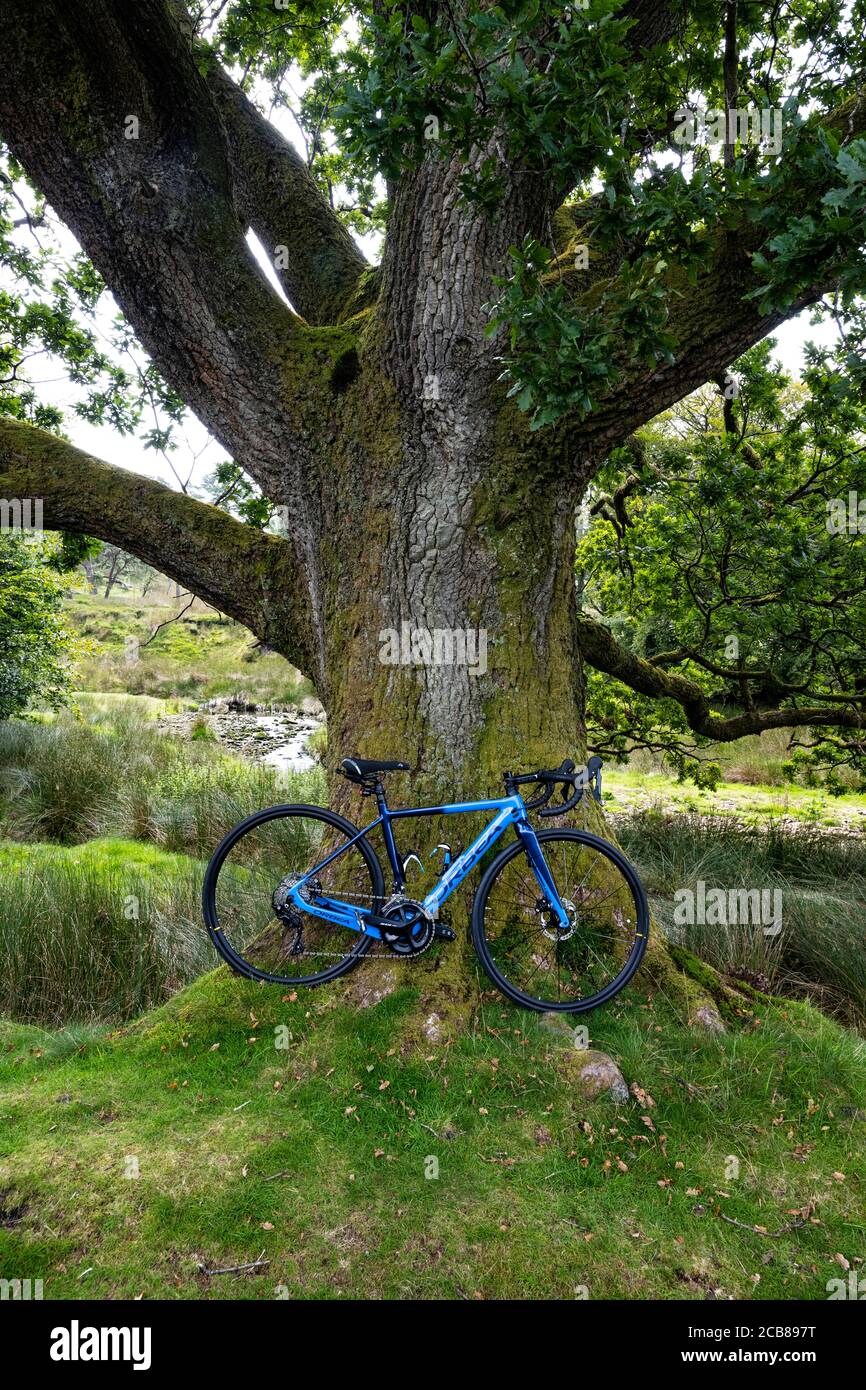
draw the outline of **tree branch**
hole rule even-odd
[[[308,674],[317,675],[316,643],[311,628],[308,591],[289,543],[255,530],[216,508],[145,477],[92,457],[56,436],[11,418],[0,417],[0,494],[7,499],[42,499],[44,527],[93,535],[133,553],[242,624]]]
[[[334,323],[355,289],[367,263],[347,229],[328,204],[298,152],[259,111],[214,59],[208,67],[207,80],[226,132],[238,207],[273,261],[276,247],[285,247],[286,266],[277,255],[274,268],[291,303],[312,324]]]
[[[762,283],[751,256],[763,247],[768,234],[755,219],[738,227],[715,230],[711,256],[692,285],[678,265],[672,265],[665,274],[670,315],[668,327],[679,343],[673,363],[651,368],[624,363],[623,375],[608,400],[601,403],[587,422],[585,438],[599,458],[641,426],[720,373],[750,347],[833,289],[838,271],[834,265],[815,264],[814,279],[785,310],[762,315],[757,300],[744,297]],[[831,115],[814,119],[846,142],[866,132],[866,88],[848,100]],[[581,296],[589,307],[597,298],[605,280],[616,273],[607,260],[592,266],[588,275],[570,271],[566,280],[580,286]],[[578,208],[571,215],[578,230]]]
[[[857,729],[866,728],[866,711],[855,708],[840,709],[819,705],[762,710],[754,709],[725,719],[713,713],[707,696],[698,685],[679,673],[664,671],[653,663],[635,655],[619,643],[604,625],[582,613],[577,616],[578,646],[585,661],[594,668],[616,678],[638,693],[652,697],[673,699],[680,705],[692,730],[717,742],[730,742],[749,734],[761,733],[773,728],[826,727]]]
[[[622,8],[622,16],[631,18],[634,22],[627,39],[628,46],[634,53],[638,54],[669,41],[675,34],[684,21],[685,13],[676,4],[662,3],[658,0],[629,0]]]
[[[248,250],[234,204],[231,171],[220,117],[170,0],[89,0],[87,5],[70,5],[61,0],[6,0],[0,9],[0,46],[5,58],[0,92],[0,129],[15,155],[86,250],[159,370],[225,447],[259,479],[285,474],[287,455],[297,463],[298,484],[307,453],[297,431],[294,437],[285,410],[285,370],[303,328],[265,281]]]

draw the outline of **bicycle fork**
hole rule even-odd
[[[557,921],[557,925],[566,931],[571,925],[571,921],[562,903],[551,871],[544,857],[542,846],[532,826],[526,822],[517,822],[515,827],[517,835],[523,844],[541,891],[548,902]]]

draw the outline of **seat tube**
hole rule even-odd
[[[395,889],[401,889],[405,881],[395,842],[383,784],[378,781],[375,788],[376,801],[379,813],[382,818],[382,827],[386,850],[391,867]]]

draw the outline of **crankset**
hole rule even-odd
[[[399,956],[416,956],[428,949],[436,934],[436,923],[420,903],[401,897],[395,897],[385,904],[381,912],[375,916],[375,924],[381,932],[383,941],[393,953]]]

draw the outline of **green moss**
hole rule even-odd
[[[733,1024],[740,1024],[745,1010],[737,1007],[730,992],[726,988],[718,973],[686,949],[667,942],[667,952],[673,962],[683,973],[689,982],[693,982],[701,993],[696,997],[699,1003],[704,1001],[701,996],[705,996],[712,1000],[722,1018],[727,1022]]]

